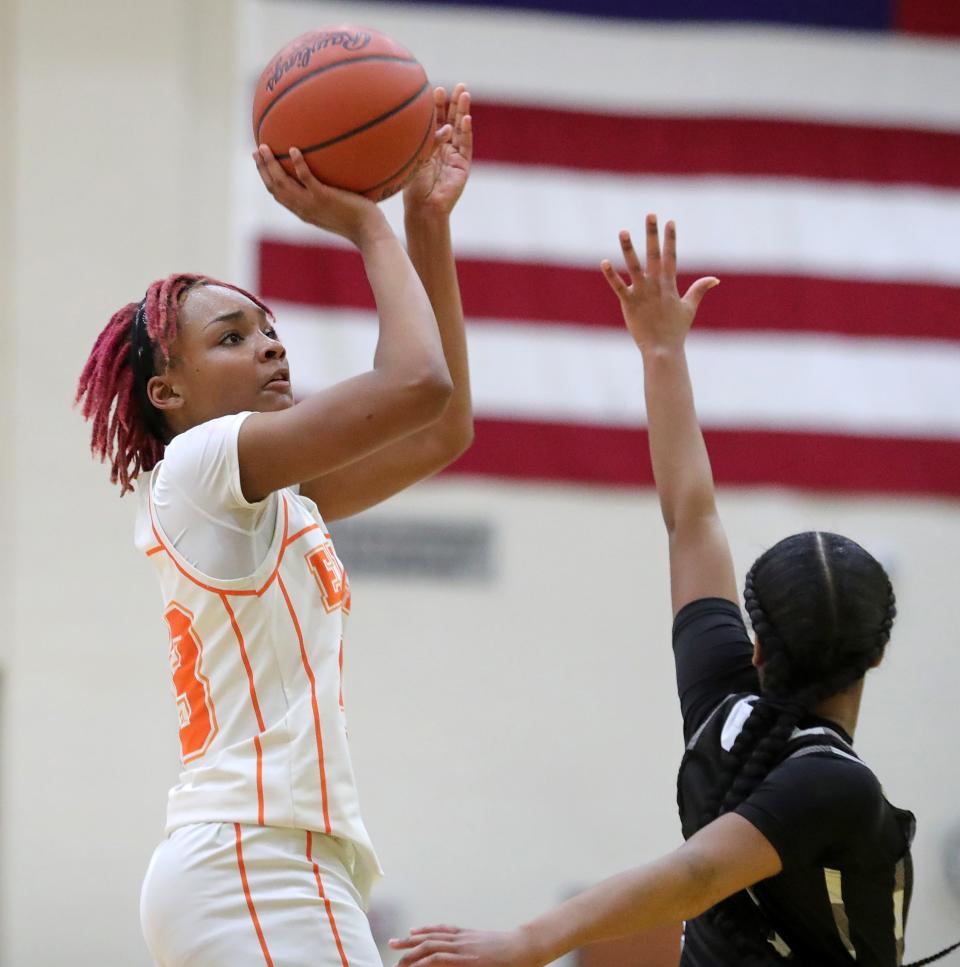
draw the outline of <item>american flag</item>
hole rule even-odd
[[[275,50],[301,31],[342,22],[374,26],[412,49],[437,84],[470,83],[477,152],[471,181],[454,217],[454,235],[469,334],[477,430],[475,445],[449,472],[610,485],[649,484],[641,364],[598,266],[602,257],[617,258],[617,229],[640,230],[648,210],[676,220],[684,279],[715,273],[723,284],[707,296],[688,344],[697,403],[718,482],[736,485],[770,484],[819,490],[960,496],[960,5],[934,0],[580,0],[516,3],[341,3],[252,0],[245,6],[247,90]],[[267,197],[251,168],[245,140],[236,194],[251,282],[274,308],[292,357],[294,385],[302,392],[368,367],[377,333],[373,305],[357,254],[295,220]],[[400,201],[384,203],[394,226],[403,226]]]

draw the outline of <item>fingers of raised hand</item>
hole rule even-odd
[[[310,170],[304,157],[299,148],[295,147],[291,147],[289,153],[297,179],[302,186],[314,192],[322,186]]]
[[[465,108],[461,108],[461,103],[466,92],[466,86],[462,83],[458,83],[454,88],[451,94],[449,102],[447,106],[447,122],[452,124],[456,129],[458,118],[469,111],[469,93],[467,95]]]
[[[682,301],[696,311],[705,294],[711,289],[720,284],[720,280],[714,277],[703,277],[692,283],[683,297]]]
[[[274,190],[273,183],[262,148],[258,147],[252,154],[259,175],[268,191],[272,194]]]
[[[287,198],[294,197],[298,189],[302,189],[300,183],[286,172],[267,144],[261,144],[258,150],[259,159],[257,163],[258,170],[264,183],[270,192],[279,199],[281,195]]]
[[[459,153],[468,163],[472,160],[473,144],[472,118],[470,114],[464,114],[460,119],[454,137],[454,144]]]
[[[619,234],[619,239],[625,262],[633,284],[635,285],[641,283],[644,278],[644,272],[634,245],[629,231],[623,229]]]
[[[434,138],[435,148],[453,139],[454,131],[451,125],[445,123],[435,131]]]
[[[449,124],[447,97],[445,88],[441,87],[437,87],[433,89],[434,112],[435,136]]]
[[[469,162],[472,157],[473,140],[472,135],[472,119],[470,115],[471,97],[463,83],[458,83],[451,96],[448,111],[448,121],[453,127],[453,144],[458,153]]]
[[[265,144],[261,144],[258,149],[262,164],[267,173],[270,177],[271,181],[276,182],[286,176],[286,174],[270,147]]]
[[[604,276],[614,293],[622,300],[628,297],[630,293],[630,289],[619,274],[614,268],[611,262],[605,259],[601,263],[601,270]]]
[[[661,269],[661,256],[657,216],[649,213],[646,218],[646,251],[647,273],[648,277],[659,280]]]
[[[664,233],[663,266],[663,272],[665,277],[675,283],[676,275],[677,258],[676,249],[676,228],[675,224],[672,220],[666,222]]]
[[[456,99],[455,106],[454,119],[453,123],[456,128],[460,128],[464,118],[469,115],[471,106],[471,95],[462,85],[458,85],[460,92]]]

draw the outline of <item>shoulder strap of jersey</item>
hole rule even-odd
[[[780,762],[812,754],[823,753],[830,754],[856,762],[869,769],[856,753],[850,743],[835,730],[822,725],[802,729],[795,728],[780,757]]]

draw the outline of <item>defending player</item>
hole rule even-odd
[[[882,660],[895,613],[893,589],[881,565],[853,540],[827,533],[798,534],[779,542],[756,561],[746,578],[744,597],[757,639],[751,644],[740,614],[731,555],[717,511],[711,469],[696,415],[683,344],[701,299],[718,280],[701,277],[681,299],[676,288],[676,229],[668,221],[662,259],[655,216],[648,216],[645,272],[626,232],[620,238],[631,282],[628,286],[606,260],[602,267],[643,359],[651,457],[669,542],[674,648],[686,748],[677,784],[685,845],[651,863],[613,877],[512,932],[484,933],[443,926],[422,928],[392,945],[407,950],[400,967],[466,964],[476,967],[539,967],[582,945],[684,920],[686,924],[682,963],[686,967],[748,967],[782,961],[819,967],[853,964],[890,967],[901,963],[911,887],[910,845],[915,820],[886,802],[878,780],[851,748],[865,673]]]
[[[350,587],[324,523],[354,514],[444,467],[470,445],[472,420],[462,311],[450,238],[449,216],[467,181],[472,156],[471,100],[461,84],[448,102],[442,88],[436,92],[439,127],[434,154],[403,193],[409,258],[375,203],[316,182],[298,151],[291,150],[297,178],[289,177],[265,147],[254,154],[260,176],[275,199],[307,222],[341,235],[359,248],[379,312],[379,340],[371,370],[295,403],[288,360],[269,309],[251,294],[201,276],[176,275],[150,285],[145,298],[118,311],[98,339],[80,380],[78,397],[93,425],[92,451],[111,462],[111,477],[125,492],[138,482],[137,546],[154,562],[160,579],[180,725],[183,770],[169,797],[167,837],[156,850],[144,883],[140,910],[146,941],[158,965],[368,967],[381,962],[362,908],[379,867],[360,814],[347,745],[342,701],[343,625],[350,608]]]

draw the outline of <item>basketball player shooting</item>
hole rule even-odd
[[[292,151],[293,178],[264,145],[253,156],[262,181],[276,200],[306,222],[346,238],[360,253],[379,313],[379,339],[371,369],[295,403],[290,363],[270,309],[253,294],[201,275],[176,275],[151,283],[143,299],[120,308],[99,336],[82,373],[76,397],[92,426],[92,452],[111,465],[111,481],[139,494],[135,543],[154,565],[160,580],[179,724],[182,771],[169,795],[166,836],[154,853],[142,888],[141,917],[146,942],[157,965],[223,967],[379,967],[381,961],[364,912],[368,890],[381,871],[361,817],[347,743],[342,695],[343,625],[352,603],[348,579],[325,525],[374,505],[452,462],[472,440],[472,417],[462,312],[448,219],[467,182],[473,152],[469,95],[461,84],[448,101],[442,88],[435,92],[437,119],[433,152],[404,190],[406,252],[374,202],[319,183],[298,151]]]

